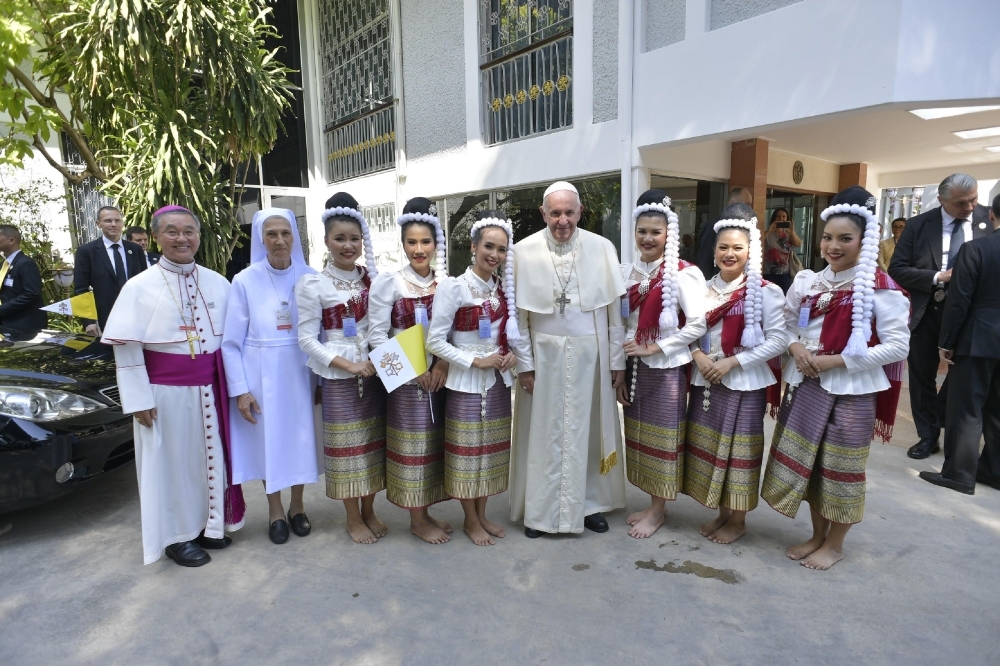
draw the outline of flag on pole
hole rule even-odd
[[[391,392],[400,386],[427,372],[426,354],[424,344],[424,329],[421,323],[407,329],[371,351],[369,357],[382,381],[387,392]]]
[[[43,310],[60,314],[90,319],[98,319],[96,304],[93,293],[89,291],[84,293],[52,304],[41,308]]]

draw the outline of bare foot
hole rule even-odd
[[[485,531],[495,537],[501,538],[505,537],[506,532],[504,527],[487,520],[485,517],[481,516],[479,518],[480,523]]]
[[[354,519],[348,518],[347,523],[347,530],[353,541],[359,544],[372,544],[376,542],[377,538],[370,528],[366,525],[364,521],[360,519]]]
[[[428,521],[435,527],[447,534],[451,534],[453,530],[452,526],[447,522],[436,519],[428,514],[427,517]]]
[[[825,540],[825,538],[814,537],[803,543],[792,546],[787,549],[786,554],[790,559],[798,561],[810,555],[819,549]]]
[[[648,511],[644,517],[632,526],[629,532],[630,536],[637,539],[647,538],[654,534],[664,522],[665,516],[664,512],[655,511]]]
[[[743,536],[747,530],[745,522],[739,524],[735,524],[729,520],[725,525],[706,537],[712,541],[719,544],[728,544],[734,542]]]
[[[432,544],[440,544],[447,543],[451,538],[444,530],[438,527],[431,522],[425,522],[427,523],[411,524],[411,533],[417,536],[426,542]]]
[[[630,514],[626,519],[626,523],[630,525],[634,525],[638,522],[643,518],[644,518],[650,507],[648,507],[641,511]]]
[[[378,519],[374,513],[370,516],[364,517],[364,521],[376,538],[380,538],[386,535],[388,530],[387,526],[382,521]]]
[[[463,529],[474,543],[479,546],[486,546],[495,545],[496,542],[477,520],[475,523],[470,524],[468,520],[463,523]]]
[[[722,516],[720,515],[714,519],[701,525],[700,530],[701,535],[708,537],[726,524],[728,520],[728,516]]]
[[[843,553],[835,550],[831,547],[825,544],[800,562],[801,565],[814,570],[827,570],[842,559]]]

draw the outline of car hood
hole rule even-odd
[[[101,343],[95,337],[79,334],[69,334],[57,331],[21,331],[0,327],[0,334],[3,338],[0,342],[0,382],[10,385],[37,385],[43,383],[68,387],[103,387],[116,382],[113,349]]]

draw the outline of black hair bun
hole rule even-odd
[[[355,210],[360,210],[359,204],[353,196],[346,192],[337,192],[326,201],[325,206],[327,210],[340,207],[341,208],[351,208]]]

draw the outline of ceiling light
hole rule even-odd
[[[1000,136],[1000,126],[990,127],[970,130],[958,131],[952,133],[962,139],[975,139],[996,136]]]
[[[959,107],[939,108],[910,110],[911,113],[925,120],[930,120],[969,114],[1000,109],[1000,106],[975,106],[971,107]]]
[[[986,147],[986,150],[992,152],[996,153],[1000,153],[1000,145],[996,145],[998,146],[992,146]]]

